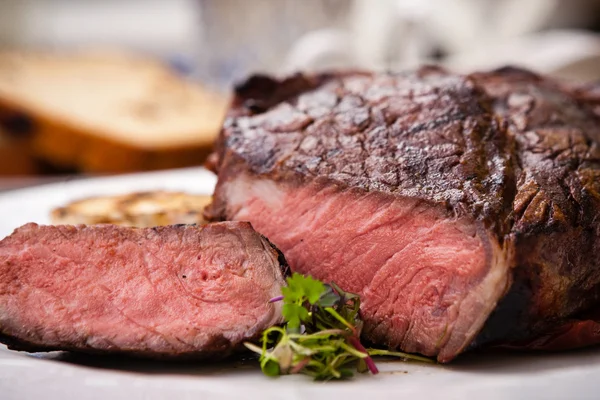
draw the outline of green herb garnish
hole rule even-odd
[[[295,273],[287,279],[287,287],[282,288],[282,295],[270,301],[283,301],[283,316],[286,322],[284,327],[272,327],[264,331],[261,339],[262,347],[249,343],[245,343],[246,347],[260,355],[260,363],[263,373],[269,376],[300,373],[308,375],[318,380],[341,379],[352,377],[354,371],[378,374],[378,370],[370,355],[379,355],[399,357],[424,361],[432,361],[427,358],[379,349],[364,349],[359,339],[363,323],[359,316],[360,300],[358,295],[345,292],[333,283],[327,285],[308,276]]]

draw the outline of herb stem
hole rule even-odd
[[[365,358],[369,357],[369,354],[367,353],[361,352],[354,347],[346,345],[348,344],[342,343],[339,345],[348,352],[359,358]]]
[[[407,353],[395,351],[391,351],[382,349],[376,349],[370,348],[366,351],[372,356],[383,356],[400,357],[406,359],[411,359],[416,361],[420,361],[430,363],[436,363],[432,359],[425,357]]]
[[[370,356],[368,352],[360,342],[358,338],[352,336],[348,338],[348,340],[358,351],[362,352],[368,356],[364,358],[364,359],[367,366],[372,374],[376,374],[379,372],[374,362]]]
[[[326,307],[325,310],[340,322],[347,327],[354,333],[355,333],[355,327],[352,325],[345,319],[336,311],[331,307]]]
[[[311,358],[310,357],[306,357],[296,364],[290,371],[291,374],[297,374],[311,362]]]

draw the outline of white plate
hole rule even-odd
[[[32,355],[10,351],[0,346],[0,399],[42,399],[46,400],[81,399],[255,399],[350,399],[373,400],[383,398],[408,399],[582,399],[600,399],[600,348],[554,354],[466,354],[448,366],[398,362],[377,362],[382,372],[378,376],[360,375],[352,381],[317,383],[300,376],[271,379],[264,377],[254,362],[178,364],[132,360],[128,361],[60,353]],[[202,169],[179,170],[68,182],[15,191],[0,195],[0,234],[5,235],[21,224],[29,222],[47,223],[50,209],[73,199],[97,194],[124,193],[136,190],[169,189],[211,194],[215,181],[214,175]]]

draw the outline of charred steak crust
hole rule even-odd
[[[222,358],[241,348],[244,341],[258,339],[263,330],[282,321],[279,306],[267,303],[269,299],[279,294],[289,268],[281,252],[247,222],[224,222],[204,226],[188,225],[175,225],[150,228],[136,228],[111,225],[83,226],[51,226],[25,225],[0,242],[0,341],[11,349],[32,352],[63,350],[97,354],[117,354],[147,358],[174,359]]]
[[[449,73],[437,67],[424,67],[413,73],[351,73],[294,76],[282,81],[264,77],[250,79],[241,86],[216,145],[211,164],[220,177],[212,203],[204,213],[211,220],[225,220],[237,216],[240,208],[232,208],[231,194],[226,189],[228,182],[243,174],[291,186],[309,183],[362,193],[376,193],[418,200],[444,209],[449,218],[471,218],[501,249],[510,268],[504,296],[472,345],[517,341],[541,335],[554,326],[598,305],[600,294],[599,259],[594,256],[600,249],[600,118],[593,112],[599,101],[594,88],[578,89],[562,87],[548,79],[525,70],[510,68],[464,76]],[[270,234],[271,239],[279,246],[277,238]],[[265,83],[270,89],[260,90]]]
[[[511,224],[512,228],[507,238],[514,250],[514,276],[529,286],[532,294],[526,312],[521,312],[511,331],[502,340],[521,340],[555,327],[561,321],[597,306],[600,299],[600,264],[596,255],[600,249],[600,120],[589,105],[581,102],[575,94],[552,81],[527,71],[511,68],[504,68],[493,72],[473,74],[472,78],[494,99],[494,110],[507,124],[506,136],[515,137],[517,166],[516,171],[517,192],[512,204]],[[495,323],[493,315],[489,323]]]
[[[271,97],[274,90],[264,92],[247,89],[255,80],[250,78],[236,99],[217,145],[216,170],[226,170],[229,166],[217,165],[226,162],[236,165],[239,156],[254,174],[271,176],[276,179],[325,179],[351,187],[403,196],[416,197],[443,205],[458,215],[474,213],[501,234],[507,231],[506,221],[510,208],[506,201],[514,191],[511,155],[512,140],[503,134],[498,120],[491,113],[493,103],[472,81],[464,77],[450,75],[437,68],[420,69],[415,75],[372,75],[364,73],[346,73],[340,76],[325,74],[310,79],[299,74],[281,83],[295,88],[296,95],[281,102],[279,96]],[[219,196],[207,213],[215,220],[223,219],[218,215]],[[247,103],[268,104],[272,107],[257,111]],[[241,97],[248,93],[255,94],[253,98]]]
[[[282,275],[286,278],[291,276],[292,275],[290,267],[284,255],[266,236],[262,235],[261,236],[265,242],[269,244],[273,250],[277,253],[277,258]]]

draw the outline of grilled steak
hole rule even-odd
[[[488,344],[550,348],[573,347],[600,342],[599,324],[583,315],[598,305],[600,289],[600,230],[600,124],[591,95],[564,88],[530,72],[509,68],[466,76],[452,74],[437,68],[428,67],[406,74],[354,72],[308,76],[297,75],[281,81],[256,76],[237,88],[237,95],[210,161],[219,178],[212,205],[204,212],[211,220],[248,220],[283,251],[292,269],[331,282],[361,295],[365,337],[377,343],[450,361],[465,349]]]
[[[201,227],[181,225],[152,228],[135,228],[106,225],[92,226],[40,226],[28,223],[0,242],[0,338],[10,349],[29,351],[69,350],[94,353],[107,352],[161,358],[223,357],[236,349],[243,341],[257,337],[264,329],[282,321],[279,305],[269,304],[269,299],[280,294],[285,264],[280,252],[246,222],[226,222]]]

